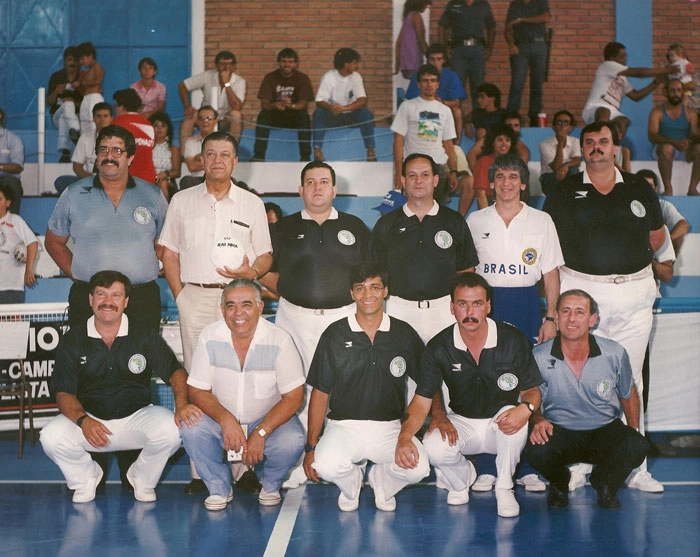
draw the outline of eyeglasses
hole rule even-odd
[[[111,147],[107,146],[99,146],[97,149],[97,154],[103,156],[107,156],[110,152],[116,158],[120,158],[123,154],[127,152],[126,150],[115,146]]]
[[[554,122],[554,124],[557,126],[568,126],[572,124],[572,121],[568,120],[563,120],[559,119]]]
[[[210,121],[215,120],[215,117],[211,116],[199,116],[198,119],[202,121]]]

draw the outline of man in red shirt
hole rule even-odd
[[[113,95],[115,102],[115,111],[117,115],[111,123],[125,128],[134,135],[136,142],[136,151],[134,159],[128,172],[133,176],[154,184],[156,174],[153,162],[154,129],[150,122],[138,113],[143,102],[134,89],[117,90]]]

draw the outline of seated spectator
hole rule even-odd
[[[631,153],[630,149],[622,144],[625,134],[627,128],[622,125],[620,120],[612,122],[617,130],[618,134],[619,142],[617,153],[615,155],[615,166],[622,172],[631,172]]]
[[[151,183],[155,183],[155,169],[153,163],[154,131],[151,123],[138,113],[141,107],[141,100],[135,90],[130,88],[117,91],[113,94],[117,115],[113,121],[113,125],[118,125],[130,131],[136,140],[136,152],[132,163],[129,169],[130,174]]]
[[[102,94],[102,85],[104,77],[104,68],[96,59],[97,55],[96,50],[93,44],[89,42],[85,42],[80,44],[76,47],[80,64],[88,69],[79,81],[79,91],[83,96],[80,106],[80,113],[79,113],[81,133],[95,133],[94,124],[92,117],[92,108],[99,102],[103,102],[104,98]]]
[[[517,137],[512,128],[504,124],[500,124],[489,129],[485,138],[481,156],[477,160],[473,170],[474,180],[473,187],[475,191],[477,200],[478,208],[483,209],[489,205],[493,195],[490,186],[488,174],[489,169],[498,155],[507,154],[517,154]]]
[[[697,188],[700,178],[700,125],[698,121],[698,113],[692,108],[683,104],[683,85],[680,79],[672,79],[666,82],[664,89],[666,100],[652,110],[649,116],[648,131],[648,139],[654,146],[652,156],[658,159],[658,167],[664,187],[663,195],[673,195],[672,178],[673,160],[684,160],[692,164],[691,174],[688,190],[688,195],[700,195]]]
[[[140,80],[130,85],[130,88],[135,90],[141,99],[142,103],[139,113],[145,118],[149,119],[152,114],[157,111],[163,112],[165,110],[166,94],[166,88],[164,84],[155,80],[158,69],[157,64],[151,57],[146,57],[139,60],[138,69],[141,76]]]
[[[198,116],[197,120],[197,124],[199,128],[199,133],[187,139],[184,145],[183,154],[184,160],[189,172],[189,176],[184,176],[180,181],[180,191],[202,183],[205,179],[204,162],[201,152],[203,140],[210,134],[216,130],[218,113],[211,106],[203,105],[197,112]]]
[[[500,108],[501,100],[501,93],[499,89],[495,84],[486,82],[477,87],[477,101],[478,108],[465,116],[464,123],[464,132],[467,137],[474,139],[482,138],[486,133],[489,128],[502,122],[504,109]]]
[[[524,162],[528,163],[530,159],[530,151],[526,144],[520,139],[521,131],[521,118],[518,112],[506,110],[501,110],[501,123],[507,125],[517,134],[517,142],[516,151],[518,155]],[[481,153],[484,141],[484,135],[477,139],[467,154],[467,158],[469,165],[473,168]],[[529,188],[527,191],[529,199]]]
[[[61,194],[69,185],[81,179],[95,174],[95,163],[97,157],[95,147],[95,142],[97,135],[103,128],[111,124],[113,117],[113,110],[111,104],[104,102],[100,102],[95,105],[92,110],[96,131],[94,134],[90,133],[82,134],[78,140],[76,147],[72,156],[72,167],[75,175],[65,175],[57,177],[54,183],[54,188]]]
[[[24,287],[33,287],[36,283],[34,272],[34,265],[38,249],[38,244],[36,236],[21,217],[8,211],[14,197],[14,192],[9,186],[0,183],[0,241],[0,294],[0,304],[9,304],[24,303],[25,294]]]
[[[148,118],[154,129],[154,136],[153,161],[156,173],[155,183],[160,189],[168,201],[177,190],[175,179],[179,177],[181,173],[181,156],[179,148],[172,144],[173,132],[173,126],[170,117],[164,112],[156,111]]]
[[[557,182],[569,175],[578,173],[581,162],[581,150],[579,138],[569,135],[576,125],[575,117],[567,110],[560,110],[554,114],[552,125],[555,135],[545,139],[539,144],[541,169],[539,178],[543,193],[547,196]]]
[[[5,114],[2,108],[0,108],[0,185],[3,184],[9,187],[13,192],[13,198],[8,211],[19,215],[23,190],[21,182],[19,177],[24,167],[24,146],[20,137],[12,132],[5,128]]]
[[[280,206],[273,202],[265,202],[264,205],[269,225],[277,223],[283,216],[283,212]]]
[[[669,231],[672,244],[676,255],[679,254],[684,239],[690,229],[689,223],[672,203],[662,198],[659,198],[664,222]],[[659,193],[659,188],[658,177],[653,171],[646,169],[641,169],[636,174],[644,178],[653,188],[655,192]]]
[[[334,55],[334,69],[327,72],[323,75],[316,97],[316,108],[313,114],[313,132],[314,160],[323,161],[322,145],[326,130],[330,128],[350,126],[359,126],[367,153],[367,160],[371,162],[376,161],[373,114],[366,108],[367,100],[362,77],[357,71],[360,59],[359,53],[351,48],[341,48]]]
[[[465,90],[457,73],[447,67],[448,61],[447,47],[439,43],[432,43],[427,50],[428,62],[436,67],[439,73],[439,82],[436,99],[450,108],[453,116],[457,136],[453,141],[456,145],[460,145],[463,126],[463,116],[461,106],[461,101],[466,98]],[[417,73],[413,75],[405,94],[405,99],[412,99],[419,96]]]
[[[274,127],[299,130],[298,134],[300,161],[309,161],[311,152],[310,141],[310,124],[307,108],[308,103],[314,99],[311,83],[307,75],[297,70],[299,62],[297,52],[290,48],[284,48],[278,53],[277,60],[279,69],[267,74],[261,84],[258,97],[261,101],[261,110],[257,119],[255,135],[254,155],[253,160],[258,161],[264,161],[266,153],[270,127]]]
[[[79,84],[85,73],[80,68],[76,47],[69,46],[64,50],[63,57],[64,67],[51,75],[48,86],[48,93],[46,97],[46,103],[49,107],[53,125],[58,131],[58,142],[57,147],[61,155],[59,162],[64,163],[70,162],[70,149],[71,141],[76,142],[80,133],[80,123],[77,112],[82,96],[79,91]]]
[[[179,95],[184,108],[184,118],[180,128],[180,146],[184,145],[187,138],[191,136],[196,122],[197,111],[191,104],[189,93],[194,90],[200,90],[203,95],[202,106],[213,106],[214,102],[211,92],[212,87],[218,87],[218,105],[215,109],[217,114],[219,131],[229,131],[239,142],[242,130],[242,117],[241,113],[246,93],[246,81],[235,73],[236,67],[236,56],[230,51],[224,50],[217,53],[215,60],[216,69],[205,71],[184,80],[178,85]]]

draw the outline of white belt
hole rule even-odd
[[[315,315],[319,316],[328,315],[347,315],[351,310],[354,304],[350,304],[346,306],[342,306],[338,308],[320,309],[308,308],[296,305],[281,297],[280,302],[282,302],[292,310],[309,315]]]
[[[650,265],[635,273],[630,274],[608,275],[592,275],[576,271],[564,266],[560,266],[560,271],[571,276],[595,282],[614,284],[619,284],[627,282],[645,279],[653,276],[651,265]]]
[[[440,298],[429,300],[409,300],[393,295],[391,295],[389,302],[408,307],[416,307],[419,309],[428,309],[432,306],[440,306],[451,300],[450,295],[447,295]]]

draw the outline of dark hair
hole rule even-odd
[[[432,64],[427,63],[420,66],[417,72],[417,79],[419,82],[423,75],[433,75],[439,79],[440,72],[438,71],[437,67]]]
[[[481,93],[485,93],[487,97],[495,98],[494,104],[496,108],[499,108],[501,103],[501,92],[499,88],[493,83],[486,82],[477,87],[476,92],[477,96]]]
[[[657,174],[653,171],[649,169],[641,169],[635,174],[644,179],[648,178],[652,180],[654,185],[654,189],[658,189],[659,185],[658,178]]]
[[[130,157],[135,154],[136,146],[135,139],[132,133],[125,128],[118,125],[112,124],[105,127],[99,132],[95,142],[95,152],[97,152],[102,140],[108,138],[116,137],[123,140],[127,154]]]
[[[433,176],[434,175],[438,174],[438,166],[430,155],[425,154],[421,153],[412,153],[403,160],[402,167],[402,176],[406,176],[406,168],[408,164],[414,160],[418,159],[422,159],[427,160],[430,164]]]
[[[570,289],[560,294],[557,300],[556,307],[557,312],[559,311],[562,300],[566,297],[571,296],[578,296],[587,298],[589,301],[591,314],[598,314],[598,305],[594,298],[590,294],[585,291],[581,289]]]
[[[89,281],[89,290],[90,294],[94,294],[95,289],[98,287],[110,287],[113,283],[118,282],[123,283],[127,299],[130,296],[131,288],[131,282],[129,278],[121,272],[113,270],[103,270],[93,274]]]
[[[489,128],[485,136],[481,156],[493,154],[495,139],[499,136],[507,136],[511,142],[511,146],[508,153],[515,153],[517,145],[518,139],[517,133],[508,126],[504,124],[498,124]]]
[[[277,62],[281,62],[282,59],[287,58],[292,58],[296,62],[298,62],[298,53],[294,49],[286,47],[280,50],[277,56]]]
[[[580,141],[582,147],[584,142],[584,135],[591,133],[600,132],[604,128],[608,128],[611,132],[613,143],[616,146],[620,144],[619,134],[617,126],[613,121],[598,121],[587,125],[581,130]]]
[[[137,92],[134,89],[128,88],[126,89],[118,90],[113,93],[113,98],[117,106],[122,106],[128,112],[137,112],[142,106],[142,101]]]
[[[504,110],[502,114],[501,121],[501,122],[505,124],[506,120],[515,119],[521,121],[521,117],[520,113],[514,110]]]
[[[173,131],[173,127],[172,122],[168,114],[162,111],[155,111],[148,119],[152,125],[156,122],[161,122],[165,124],[167,128],[166,142],[170,146],[172,145]]]
[[[329,170],[331,174],[332,181],[332,185],[336,186],[336,174],[333,168],[329,164],[324,161],[311,161],[304,166],[301,172],[301,186],[305,185],[304,184],[305,174],[310,170],[317,168],[325,168]]]
[[[158,68],[157,64],[153,58],[149,57],[144,57],[139,61],[138,66],[138,70],[140,71],[141,70],[143,65],[149,65],[153,67],[157,72]]]
[[[271,211],[275,214],[278,220],[282,218],[283,217],[283,213],[281,207],[277,204],[273,202],[265,202],[264,205],[265,212],[267,213]]]
[[[432,54],[436,54],[439,53],[443,54],[446,64],[448,60],[448,52],[447,48],[444,44],[440,43],[433,43],[428,46],[426,53],[426,58]]]
[[[112,105],[108,103],[103,101],[95,104],[92,109],[92,115],[95,116],[96,112],[100,110],[108,110],[110,114],[110,116],[114,116],[114,111]]]
[[[6,183],[0,182],[0,191],[8,201],[13,202],[15,201],[15,194],[13,190]]]
[[[91,42],[84,42],[79,44],[76,48],[79,57],[85,56],[89,56],[91,55],[96,58],[96,50],[94,46]]]
[[[77,61],[79,57],[79,53],[77,47],[71,46],[69,46],[64,49],[63,54],[63,58],[64,60],[68,57],[74,58]]]
[[[197,111],[197,116],[201,115],[201,111],[208,110],[213,112],[215,116],[215,118],[218,118],[218,112],[216,109],[209,105],[202,105]]]
[[[566,115],[570,118],[572,127],[575,127],[577,123],[575,118],[571,112],[565,109],[556,112],[554,115],[552,122],[554,124],[559,117],[564,114]]]
[[[527,164],[516,154],[507,153],[502,155],[497,156],[493,164],[489,167],[488,174],[488,182],[493,184],[496,171],[499,170],[515,170],[519,172],[521,184],[529,184],[530,173]]]
[[[337,70],[343,69],[346,63],[350,63],[354,61],[360,61],[360,54],[355,50],[351,48],[339,48],[334,55],[334,68]]]
[[[604,48],[604,60],[610,60],[616,57],[619,52],[625,48],[624,44],[617,42],[609,42]]]
[[[413,11],[421,11],[427,6],[432,4],[432,0],[408,0],[404,3],[403,14],[404,20],[408,14]]]
[[[349,278],[350,288],[352,289],[355,284],[361,284],[367,279],[379,276],[384,286],[389,288],[389,270],[384,264],[373,261],[365,261],[352,266],[349,272]]]
[[[201,152],[203,154],[206,148],[206,144],[210,141],[226,141],[230,143],[233,147],[234,152],[234,156],[238,156],[238,142],[232,135],[227,132],[221,131],[215,131],[205,137],[202,143]]]
[[[493,290],[490,284],[480,275],[474,272],[459,272],[453,278],[450,285],[450,293],[451,301],[454,302],[455,297],[455,293],[458,288],[466,287],[470,288],[481,287],[485,290],[486,296],[486,301],[492,301]]]
[[[236,58],[233,52],[227,50],[223,50],[219,52],[218,52],[215,57],[215,63],[217,64],[222,60],[231,60],[234,65],[236,64]]]

